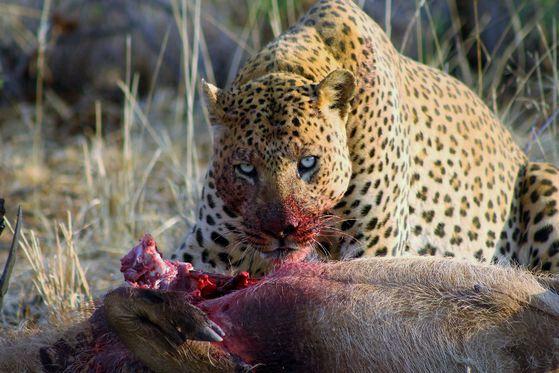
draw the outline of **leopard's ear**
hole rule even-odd
[[[222,124],[223,111],[220,105],[219,100],[222,94],[222,90],[212,84],[207,82],[203,78],[201,82],[203,90],[207,108],[209,113],[212,124]]]
[[[354,97],[356,83],[354,75],[350,71],[343,69],[339,69],[331,72],[318,84],[317,91],[319,107],[324,110],[337,110],[342,118],[346,116],[349,108],[350,100]]]

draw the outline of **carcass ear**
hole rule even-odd
[[[212,122],[214,121],[221,122],[223,112],[219,104],[219,97],[221,94],[221,90],[217,87],[212,84],[207,82],[203,79],[201,81],[207,108]]]
[[[321,109],[337,110],[341,117],[345,117],[349,108],[349,101],[353,98],[355,90],[355,80],[354,76],[350,71],[343,69],[338,69],[328,74],[319,84],[317,88],[318,102]]]

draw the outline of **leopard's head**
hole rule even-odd
[[[204,82],[204,90],[214,133],[214,152],[211,166],[215,180],[217,194],[228,208],[241,216],[241,238],[259,250],[266,258],[278,258],[311,246],[329,219],[327,212],[343,197],[351,178],[351,164],[347,142],[346,125],[355,88],[354,76],[347,70],[335,70],[318,83],[288,73],[272,73],[251,81],[231,90],[222,90]]]

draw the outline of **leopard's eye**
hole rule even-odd
[[[316,163],[316,157],[314,156],[306,156],[308,157],[303,157],[300,161],[300,166],[305,169],[310,169],[314,167]]]
[[[236,166],[237,173],[238,172],[244,176],[250,177],[252,178],[256,176],[256,169],[253,165],[246,163],[242,163]]]
[[[315,171],[316,171],[318,163],[318,157],[314,156],[306,156],[301,158],[298,164],[298,174],[300,178],[308,182]]]

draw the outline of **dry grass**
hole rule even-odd
[[[164,251],[170,253],[180,242],[194,218],[194,209],[210,147],[207,113],[199,105],[199,66],[203,66],[210,81],[214,70],[209,57],[201,20],[210,21],[238,44],[228,76],[233,79],[245,53],[257,51],[263,43],[261,30],[265,28],[275,35],[295,20],[303,7],[299,2],[270,0],[251,1],[245,25],[235,30],[206,12],[201,0],[172,0],[172,13],[180,35],[182,56],[182,80],[176,92],[152,87],[147,98],[138,99],[138,76],[129,67],[125,80],[118,83],[124,97],[120,130],[115,132],[104,131],[103,112],[115,109],[107,104],[97,103],[94,130],[83,135],[61,139],[49,113],[61,109],[42,87],[40,70],[35,105],[22,103],[13,108],[0,125],[0,192],[5,198],[12,217],[17,203],[23,204],[26,224],[20,258],[3,313],[4,325],[14,325],[24,319],[60,319],[66,313],[120,282],[118,258],[147,230],[155,235]],[[452,29],[438,30],[428,1],[418,1],[416,10],[403,37],[401,49],[408,52],[412,38],[416,38],[417,56],[428,64],[456,73],[484,98],[515,133],[520,144],[526,147],[533,158],[559,162],[557,113],[559,89],[557,24],[553,23],[553,31],[546,30],[537,18],[526,21],[511,17],[511,25],[517,37],[503,55],[488,56],[479,38],[488,20],[478,20],[474,34],[463,39],[457,38],[459,25],[453,24]],[[515,52],[529,48],[524,42],[528,35],[537,37],[545,52],[535,57],[537,63],[528,70],[510,67]],[[486,68],[472,69],[466,58],[467,51],[472,49],[491,62]],[[12,7],[10,17],[45,16],[49,11],[50,1],[46,0],[40,15],[23,7]],[[515,77],[516,89],[502,100],[506,78],[511,73]],[[34,41],[41,52],[48,43],[43,23]],[[131,67],[132,43],[127,42],[127,65]],[[386,0],[387,15],[394,11],[394,1]],[[394,30],[388,16],[383,22],[387,30]],[[38,69],[44,68],[38,53]],[[28,40],[32,35],[28,30],[23,34]],[[165,42],[161,47],[162,52],[169,47]],[[160,61],[154,75],[162,68]],[[430,36],[428,40],[423,39],[427,31]]]
[[[33,274],[33,283],[47,308],[49,318],[61,323],[68,312],[76,309],[86,301],[93,301],[87,280],[76,251],[73,233],[72,220],[69,212],[68,214],[67,224],[61,223],[52,227],[52,233],[56,240],[53,255],[46,255],[43,251],[39,240],[33,230],[21,236],[20,247],[29,263]]]

